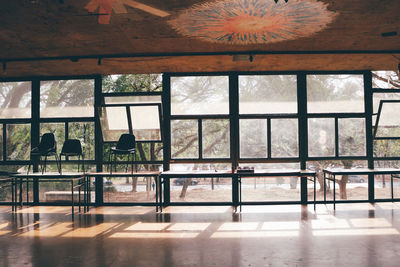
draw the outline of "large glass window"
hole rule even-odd
[[[240,158],[268,158],[267,144],[268,146],[267,133],[267,119],[240,119]]]
[[[30,140],[31,133],[31,129],[30,124],[7,124],[6,140],[7,154],[7,160],[29,160],[30,156],[30,152],[31,146],[30,147],[31,138]]]
[[[40,114],[41,118],[68,117],[94,117],[94,79],[89,79],[87,80],[65,80],[45,81],[41,81],[40,98]]]
[[[309,113],[334,113],[357,112],[364,112],[364,94],[363,75],[307,75],[307,98],[308,104],[307,108]]]
[[[198,128],[198,120],[172,120],[171,123],[171,158],[198,158],[199,156],[198,143],[199,145]]]
[[[31,82],[2,82],[0,85],[0,118],[10,119],[15,118],[31,118]]]
[[[241,75],[239,78],[239,110],[240,114],[264,114],[287,113],[297,113],[297,79],[295,75],[248,75],[250,76]]]
[[[209,114],[229,114],[229,80],[227,76],[196,76],[194,77],[171,77],[171,114],[175,115],[196,114],[200,115]]]

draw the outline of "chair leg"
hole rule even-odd
[[[46,154],[44,164],[42,168],[42,175],[46,170],[47,160],[47,156]]]
[[[62,174],[62,156],[60,153],[59,158],[59,171],[60,169],[59,173]]]
[[[114,171],[117,172],[117,154],[114,154]]]
[[[113,165],[112,167],[111,154],[111,150],[109,153],[109,166],[108,164],[109,168],[110,174],[112,174],[112,169]]]
[[[61,173],[61,169],[59,163],[60,165],[59,159],[57,155],[57,153],[55,153],[56,162],[58,173],[62,174]]]
[[[84,154],[82,154],[82,172],[85,173],[84,159]]]

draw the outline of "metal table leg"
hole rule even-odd
[[[334,211],[336,208],[336,196],[335,192],[336,178],[335,180],[336,175],[333,174],[333,197]]]

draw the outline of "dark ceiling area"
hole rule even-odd
[[[0,77],[14,77],[127,73],[191,72],[228,71],[371,70],[396,70],[400,61],[400,0],[288,0],[288,4],[281,0],[277,3],[273,0],[221,0],[215,1],[139,0],[15,0],[0,2],[1,15],[0,20],[0,60],[2,64]]]

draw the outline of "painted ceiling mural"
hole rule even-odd
[[[167,12],[136,1],[130,0],[92,0],[84,7],[87,11],[92,13],[98,11],[97,16],[98,14],[98,24],[109,24],[110,22],[112,12],[117,14],[121,14],[128,13],[126,6],[139,9],[148,13],[161,17],[165,17],[171,15]]]
[[[241,45],[252,44],[264,44],[296,39],[309,36],[326,28],[338,14],[327,9],[327,4],[314,0],[298,0],[280,1],[276,3],[272,0],[217,0],[197,4],[180,12],[174,19],[168,21],[169,25],[181,35],[209,42]],[[170,13],[133,0],[92,0],[84,7],[89,13],[98,12],[98,24],[109,24],[113,12],[117,14],[128,13],[126,7],[136,8],[159,17],[169,17]]]
[[[289,0],[288,2],[280,1],[276,3],[272,0],[219,0],[212,2],[208,2],[196,5],[181,12],[181,14],[175,19],[168,22],[176,31],[185,36],[216,43],[237,44],[241,45],[246,44],[257,44],[272,43],[281,41],[297,39],[303,37],[309,36],[324,29],[335,17],[337,14],[327,9],[327,4],[314,0]]]

